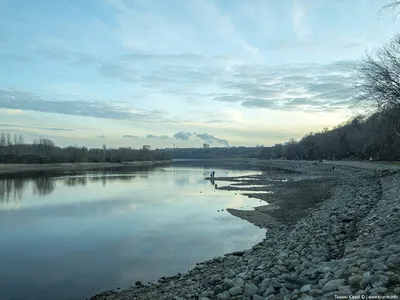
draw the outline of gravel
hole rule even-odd
[[[284,169],[297,169],[299,177],[334,178],[339,183],[333,187],[329,197],[307,209],[307,214],[290,225],[267,227],[266,238],[260,243],[238,255],[230,254],[197,264],[195,268],[180,276],[168,277],[156,284],[134,286],[129,290],[118,292],[112,291],[93,296],[91,300],[164,299],[228,299],[335,299],[335,295],[374,295],[389,296],[400,295],[400,175],[398,166],[361,162],[324,162],[320,164],[294,161],[271,161],[263,164]]]

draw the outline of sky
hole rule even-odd
[[[287,141],[291,138],[299,139],[307,133],[320,131],[325,127],[331,128],[365,110],[355,99],[354,84],[358,79],[355,68],[366,52],[386,42],[398,31],[392,10],[378,14],[381,7],[391,1],[380,0],[108,0],[0,0],[0,132],[22,134],[27,142],[40,137],[48,138],[61,146],[74,145],[100,148],[104,143],[109,147],[129,146],[136,149],[147,143],[154,148],[174,147],[201,147],[204,142],[216,147],[270,145]]]

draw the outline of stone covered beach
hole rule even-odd
[[[234,190],[269,203],[252,210],[227,210],[232,214],[268,230],[265,239],[251,249],[228,254],[197,264],[195,268],[184,274],[167,274],[156,283],[144,284],[140,282],[132,283],[131,289],[122,291],[110,291],[94,296],[91,300],[178,299],[249,299],[253,300],[270,299],[347,299],[360,295],[359,299],[372,299],[376,296],[384,296],[388,299],[400,299],[400,165],[365,162],[353,162],[325,161],[321,163],[300,161],[255,161],[248,164],[263,164],[263,174],[242,178],[214,178],[220,189]],[[264,189],[273,193],[258,193]]]

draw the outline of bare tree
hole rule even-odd
[[[12,135],[8,132],[6,136],[6,143],[8,147],[12,146]]]
[[[397,34],[390,42],[378,48],[371,53],[367,53],[359,67],[359,71],[362,81],[357,86],[360,99],[374,103],[377,109],[381,112],[392,122],[395,133],[400,136],[400,124],[399,120],[400,114],[400,34]]]
[[[390,10],[394,11],[393,12],[393,13],[395,12],[397,7],[400,6],[400,1],[397,0],[385,5],[379,10],[378,15],[379,15],[385,11]],[[394,20],[395,19],[396,19],[399,13],[400,12],[398,12],[394,14]]]

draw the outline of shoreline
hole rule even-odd
[[[250,249],[229,254],[200,263],[187,273],[159,279],[158,283],[145,285],[139,282],[129,290],[121,291],[109,291],[93,296],[90,300],[166,299],[196,299],[207,300],[250,299],[254,300],[269,299],[332,299],[336,296],[363,295],[400,295],[400,203],[398,199],[400,192],[400,166],[371,162],[337,161],[326,161],[317,165],[311,161],[252,161],[250,163],[273,169],[279,168],[288,171],[280,174],[280,179],[288,178],[287,182],[280,182],[273,188],[279,194],[275,196],[265,196],[247,191],[251,196],[271,203],[257,208],[253,211],[229,210],[228,212],[263,228],[267,228],[267,234],[264,240]],[[257,177],[259,183],[270,180],[268,171]],[[278,195],[287,190],[287,194]]]
[[[29,172],[30,173],[36,172],[55,171],[85,171],[112,168],[134,167],[151,166],[170,164],[171,160],[165,161],[135,161],[131,162],[111,163],[104,162],[98,163],[65,163],[43,164],[0,164],[0,175],[12,175]]]

